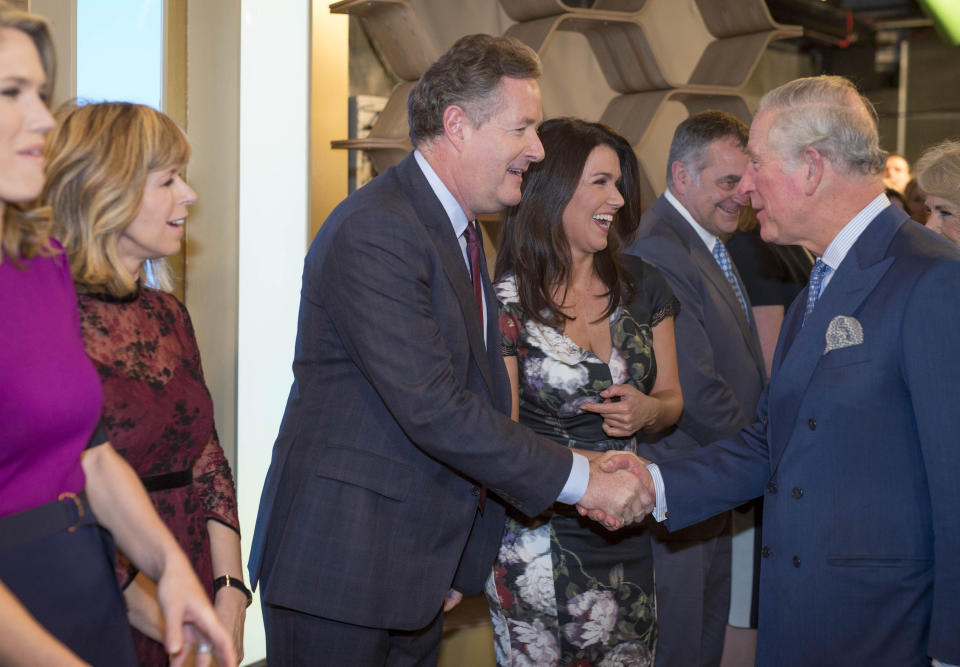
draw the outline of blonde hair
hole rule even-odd
[[[16,264],[19,257],[30,258],[37,255],[49,255],[52,251],[49,242],[49,225],[43,211],[29,210],[30,205],[7,202],[4,208],[3,217],[0,262],[5,254]],[[43,18],[15,8],[0,0],[0,28],[8,28],[18,30],[26,34],[35,45],[47,82],[47,91],[51,90],[55,74],[55,56],[49,26]]]
[[[57,127],[51,134],[46,147],[47,168],[42,200],[51,207],[55,231],[65,247],[76,287],[79,293],[104,293],[116,297],[128,296],[137,289],[136,279],[125,269],[117,252],[117,241],[140,211],[148,173],[188,163],[190,155],[190,146],[183,132],[169,117],[147,106],[119,101],[85,105],[67,104],[56,111]],[[146,280],[149,266],[153,286],[169,290],[172,282],[166,259],[148,260],[140,271],[139,280]]]
[[[960,141],[948,140],[927,149],[915,165],[916,179],[920,187],[926,194],[945,199],[960,207]]]

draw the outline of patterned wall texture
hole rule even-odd
[[[367,150],[378,172],[399,161],[409,149],[405,101],[411,86],[434,59],[458,37],[475,31],[514,36],[538,51],[544,66],[542,85],[546,116],[574,115],[606,123],[631,140],[644,171],[643,202],[652,202],[665,186],[665,164],[674,127],[689,114],[708,108],[720,108],[749,121],[750,111],[741,92],[763,53],[772,40],[800,36],[800,28],[774,23],[763,0],[598,0],[583,2],[548,0],[346,0],[330,5],[330,11],[358,16],[384,59],[400,79],[368,138],[334,142],[334,146]]]

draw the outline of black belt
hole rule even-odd
[[[90,508],[84,492],[77,494],[69,492],[61,493],[58,500],[15,514],[0,518],[0,550],[10,549],[65,531],[72,532],[85,525],[97,523],[97,519]]]
[[[171,473],[142,477],[141,481],[148,492],[153,492],[178,488],[188,486],[193,483],[193,476],[191,468],[184,470]]]

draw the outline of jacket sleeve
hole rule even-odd
[[[555,501],[566,481],[573,463],[569,449],[540,437],[496,410],[488,400],[467,389],[456,373],[450,347],[469,349],[465,327],[442,329],[438,317],[463,318],[463,312],[447,283],[457,278],[445,274],[434,245],[444,240],[430,238],[422,225],[412,224],[409,217],[390,210],[364,208],[351,212],[332,240],[324,262],[308,263],[303,298],[308,302],[318,297],[317,285],[323,285],[324,297],[319,307],[325,307],[350,358],[373,387],[409,439],[429,455],[488,487],[525,514],[536,515]],[[443,334],[463,336],[459,341],[446,340]]]

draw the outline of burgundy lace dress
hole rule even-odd
[[[207,521],[213,519],[239,531],[234,482],[214,427],[212,402],[204,380],[193,327],[185,307],[173,295],[145,288],[125,300],[86,295],[78,297],[86,352],[95,364],[103,384],[103,424],[113,446],[140,475],[159,514],[189,558],[212,600],[213,596],[213,577]],[[169,660],[162,645],[133,630],[138,656],[143,665],[167,665]],[[137,572],[121,552],[117,554],[117,575],[122,587],[128,584]]]

